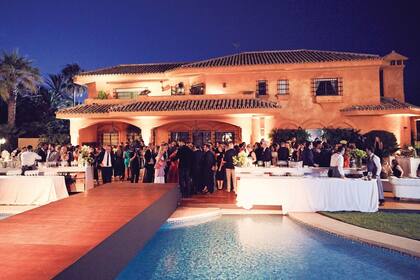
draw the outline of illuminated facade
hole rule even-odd
[[[121,65],[85,72],[76,77],[76,83],[87,86],[88,96],[84,104],[60,110],[57,117],[70,120],[71,140],[73,144],[94,143],[115,144],[139,137],[140,133],[145,142],[160,143],[181,138],[199,145],[208,141],[221,141],[229,139],[236,141],[255,142],[263,138],[267,139],[272,128],[293,128],[318,129],[326,127],[360,129],[362,133],[377,129],[387,130],[394,133],[401,145],[410,144],[412,135],[416,135],[416,119],[420,117],[420,108],[405,102],[403,77],[405,57],[393,51],[384,57],[376,55],[327,51],[294,50],[280,51],[247,52],[190,63],[170,63]]]

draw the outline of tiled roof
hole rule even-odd
[[[94,70],[92,71],[88,71],[80,73],[79,75],[97,75],[120,74],[140,74],[161,73],[181,66],[186,63],[155,63],[153,64],[126,64]]]
[[[235,109],[233,110],[254,109],[260,108],[267,109],[273,109],[281,107],[277,103],[269,101],[251,98],[247,99],[237,98],[238,99],[229,98],[225,99],[210,99],[188,100],[175,100],[153,101],[139,101],[127,104],[110,104],[102,105],[94,103],[92,104],[85,104],[59,110],[57,114],[101,114],[113,112],[157,112],[180,111],[193,111],[216,110],[228,110]]]
[[[380,56],[371,54],[364,54],[344,52],[311,50],[303,50],[284,50],[270,51],[250,52],[246,52],[210,59],[186,64],[181,67],[186,68],[218,67],[229,66],[254,65],[273,64],[306,63],[341,61],[368,60],[380,59]]]
[[[343,112],[365,111],[391,110],[411,109],[420,110],[420,107],[413,105],[409,103],[403,102],[396,99],[391,98],[381,97],[381,102],[380,104],[372,105],[354,105],[340,110]]]

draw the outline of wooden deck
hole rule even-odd
[[[234,192],[228,192],[225,190],[215,190],[215,192],[211,194],[210,193],[206,194],[198,194],[188,198],[183,198],[181,202],[181,207],[195,207],[200,208],[205,207],[210,208],[233,209],[244,209],[236,206],[236,196]],[[274,210],[281,210],[281,206],[259,206],[257,205],[253,207],[253,209]]]
[[[151,211],[153,205],[165,199],[165,203],[169,205],[167,197],[171,194],[171,208],[159,210],[155,210],[152,215],[160,214],[159,223],[147,231],[153,235],[155,230],[171,215],[176,206],[175,184],[156,185],[148,184],[113,183],[96,188],[86,193],[82,193],[8,218],[0,221],[0,279],[50,279],[77,262],[83,261],[81,257],[99,248],[106,249],[106,241],[112,238],[115,242],[119,233],[124,234],[124,238],[130,238],[138,236],[138,232],[127,237],[127,230],[124,231],[124,227],[131,223],[131,229],[137,226],[132,222],[147,211]],[[64,273],[64,279],[81,279],[86,277],[74,278],[68,275],[76,275],[72,273]],[[98,266],[105,265],[99,258],[94,269],[99,271]],[[104,274],[102,279],[110,279],[109,274]],[[140,245],[140,241],[136,240],[134,247]],[[130,252],[130,247],[125,250]]]

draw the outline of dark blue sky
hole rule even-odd
[[[180,0],[176,1],[106,0],[64,0],[0,0],[0,48],[9,51],[18,47],[20,53],[32,58],[44,74],[58,72],[64,64],[78,62],[85,70],[124,63],[170,62],[175,61],[193,61],[236,52],[234,45],[239,44],[239,51],[286,49],[315,49],[362,52],[384,55],[393,50],[409,57],[406,69],[406,95],[408,101],[420,105],[420,78],[420,9],[415,5],[416,1],[336,0],[266,1],[230,0]]]

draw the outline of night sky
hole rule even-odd
[[[57,72],[67,63],[79,63],[85,70],[125,63],[138,63],[188,61],[200,60],[241,51],[289,49],[314,49],[358,52],[384,55],[394,50],[409,57],[406,68],[406,93],[407,101],[420,105],[420,16],[420,9],[415,6],[416,1],[332,0],[273,1],[217,0],[160,1],[70,0],[66,1],[54,0],[0,0],[0,50],[19,49],[20,53],[31,58],[44,74]]]

